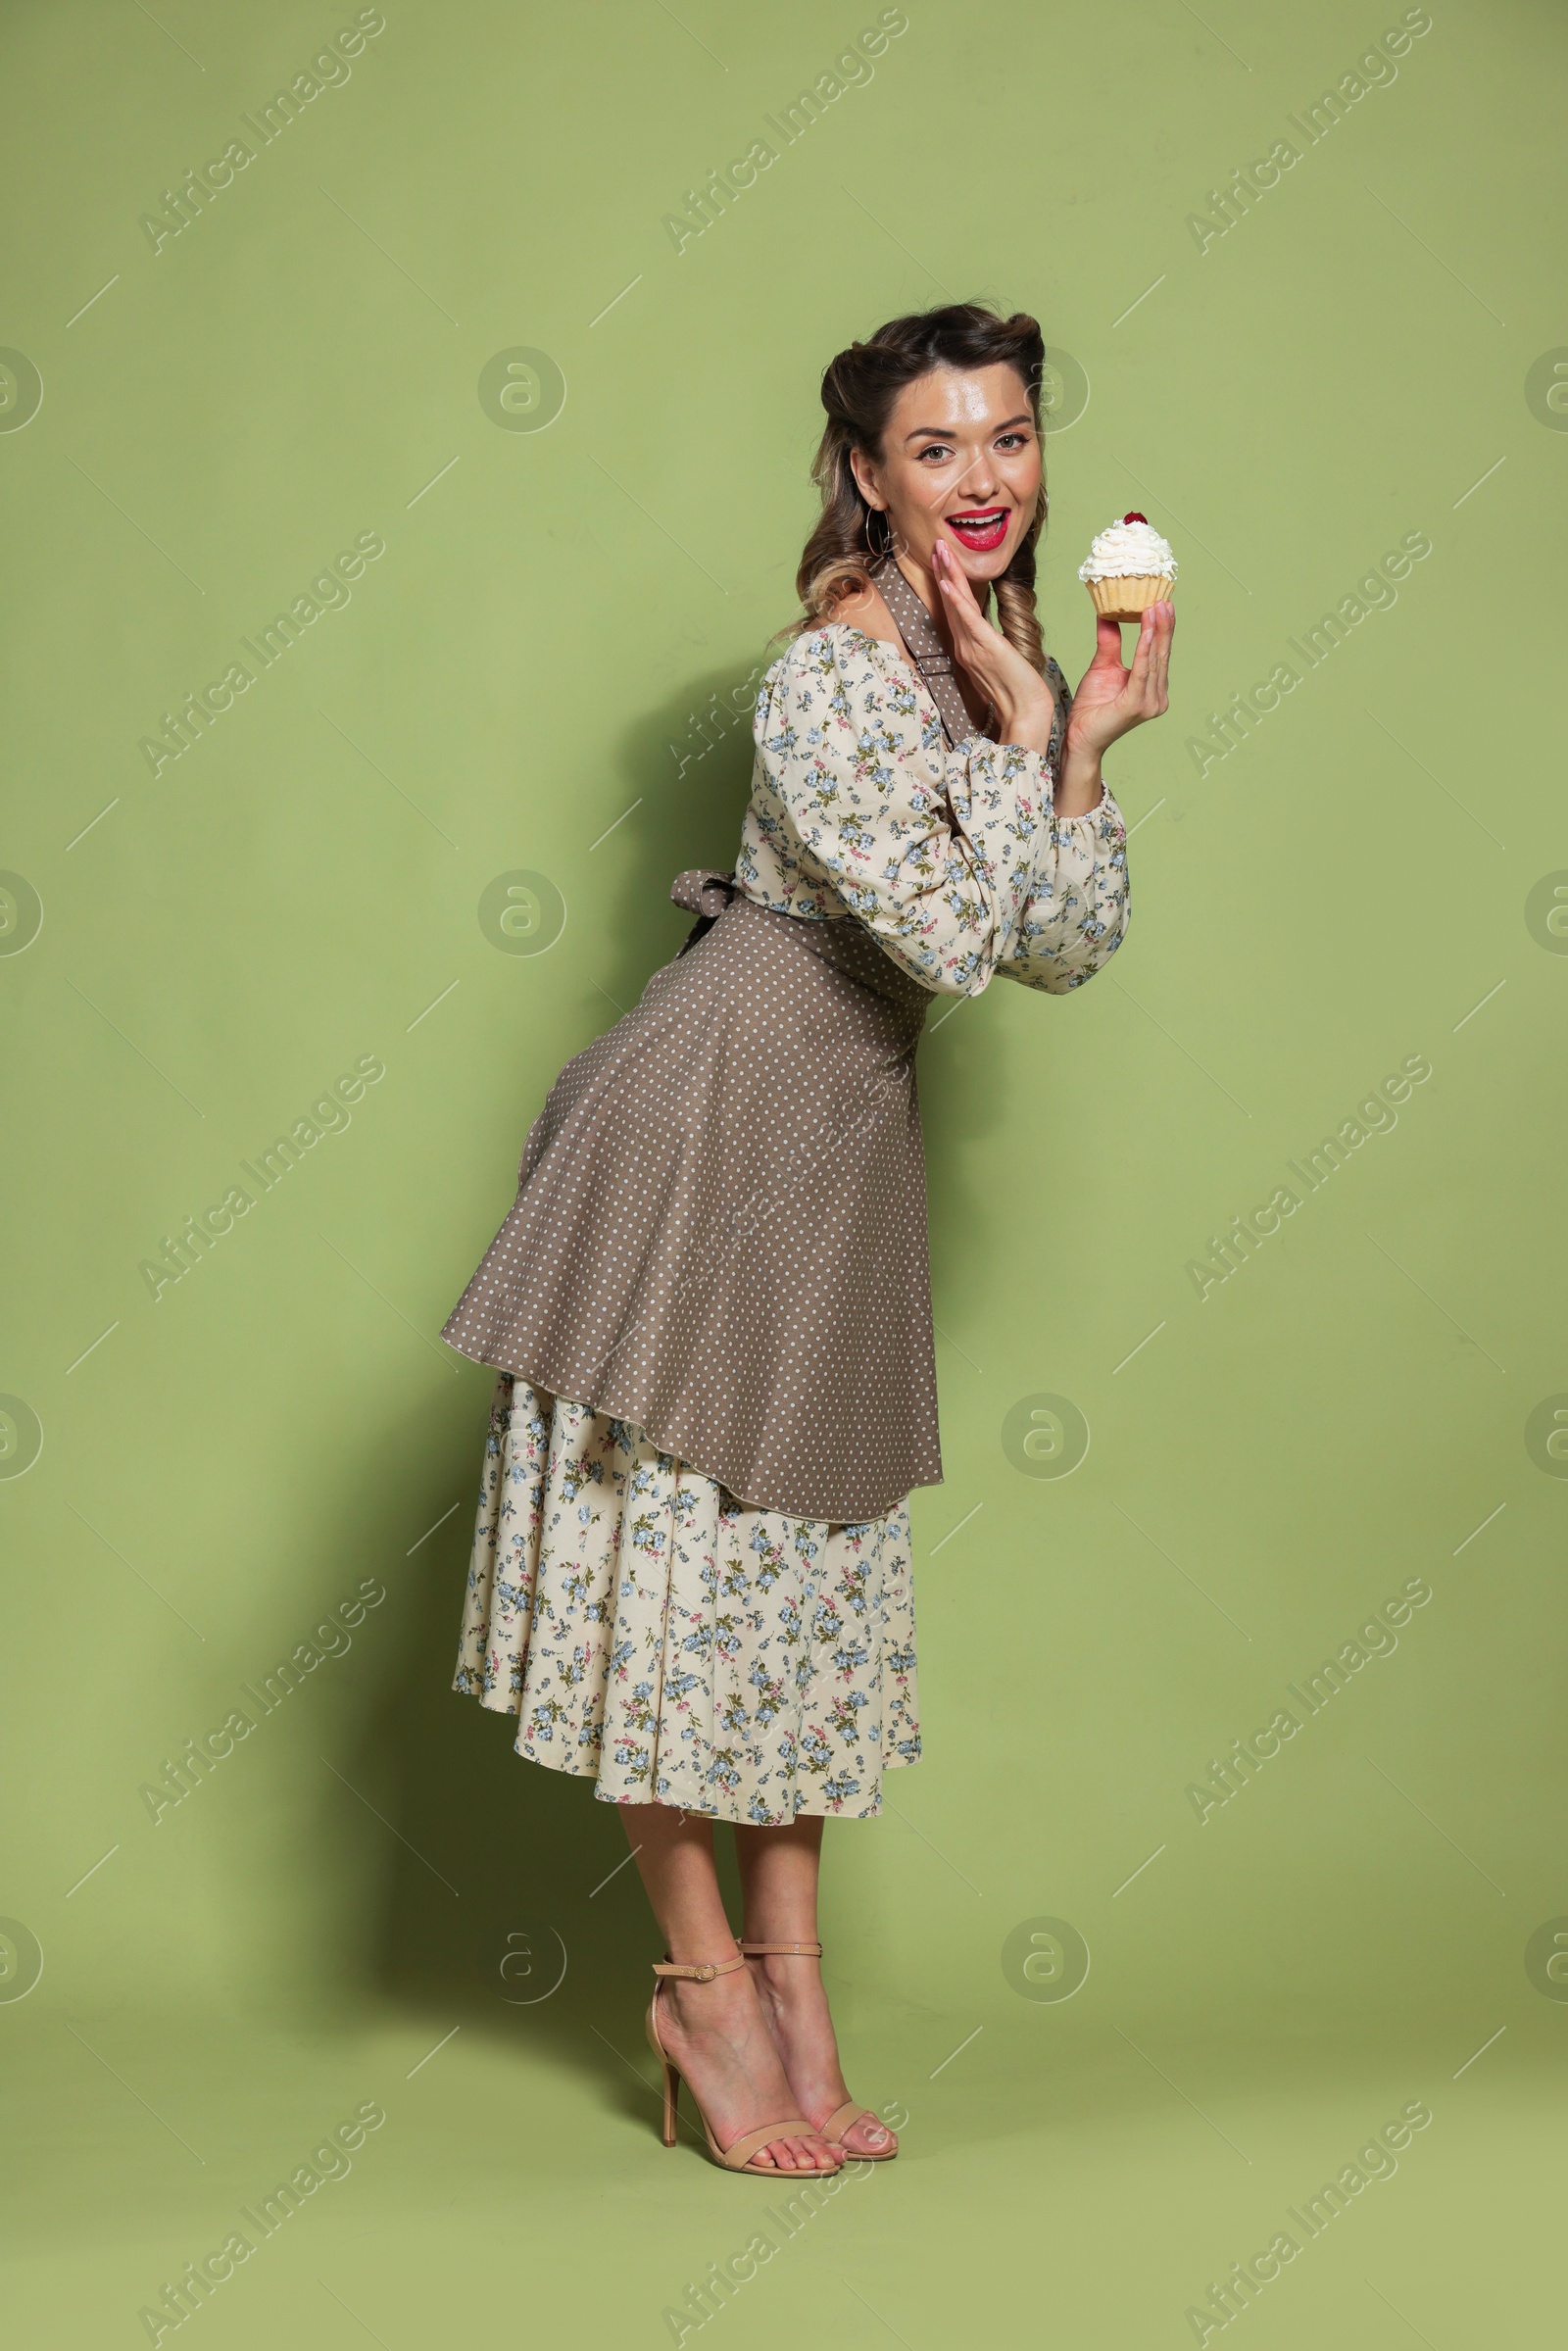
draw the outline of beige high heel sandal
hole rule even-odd
[[[858,2161],[882,2161],[895,2159],[899,2151],[896,2145],[881,2152],[860,2152],[844,2146],[844,2133],[861,2119],[885,2130],[879,2117],[852,2100],[834,2110],[814,2134]],[[821,1958],[823,1947],[819,1941],[800,1942],[743,1941],[738,1944],[744,1958],[777,1953]]]
[[[818,2165],[788,2172],[778,2165],[761,2166],[753,2159],[769,2143],[786,2138],[807,2138],[819,2135],[803,2117],[796,2116],[742,2134],[727,2150],[718,2146],[707,2116],[693,2092],[711,2160],[728,2171],[766,2177],[774,2180],[832,2176]],[[650,2046],[662,2067],[663,2090],[662,2144],[669,2149],[677,2144],[677,2108],[681,2075],[663,2048],[658,2030],[658,2008],[662,1980],[674,1978],[706,1983],[745,1967],[745,1957],[738,1955],[730,1960],[686,1965],[669,1962],[653,1963],[657,1983],[647,2015],[646,2030]]]

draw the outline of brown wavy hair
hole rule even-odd
[[[810,472],[822,498],[822,513],[805,547],[795,583],[805,612],[786,633],[797,634],[829,619],[838,603],[867,586],[870,565],[893,545],[889,518],[864,501],[849,462],[852,448],[880,463],[884,430],[898,396],[907,384],[943,366],[968,370],[1004,363],[1014,367],[1024,383],[1038,431],[1046,346],[1036,318],[1022,312],[1004,318],[993,306],[964,302],[895,318],[834,357],[821,379],[821,400],[828,418]],[[998,625],[1010,644],[1039,671],[1045,669],[1045,654],[1035,596],[1036,547],[1047,516],[1048,499],[1043,475],[1036,513],[1005,571],[995,580]]]

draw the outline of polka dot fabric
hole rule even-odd
[[[517,1199],[442,1333],[459,1351],[637,1428],[659,1450],[704,1473],[744,1503],[836,1524],[872,1520],[941,1475],[931,1323],[924,1173],[913,1057],[931,996],[855,919],[804,920],[754,905],[724,875],[680,875],[671,894],[703,917],[683,952],[652,978],[638,1006],[563,1069],[526,1142]]]

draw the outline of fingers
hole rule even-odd
[[[1156,622],[1152,665],[1153,684],[1157,695],[1157,709],[1162,712],[1168,708],[1168,673],[1175,619],[1173,603],[1165,602],[1155,607]]]
[[[990,674],[998,647],[1005,643],[981,612],[966,574],[944,544],[939,541],[932,552],[932,573],[942,594],[954,632],[955,648],[963,666],[992,689],[996,681]]]
[[[1095,665],[1108,665],[1112,663],[1119,669],[1123,667],[1122,653],[1121,622],[1101,614],[1097,620],[1097,641],[1094,661]]]
[[[956,624],[967,622],[972,625],[979,624],[982,617],[967,577],[944,542],[938,541],[932,549],[932,571],[938,585],[947,598]]]
[[[932,552],[932,574],[945,601],[945,607],[954,631],[955,649],[963,666],[982,681],[992,691],[1013,658],[1004,636],[980,607],[968,577],[948,547],[939,540]]]
[[[1164,713],[1168,706],[1168,671],[1174,624],[1174,605],[1167,600],[1149,607],[1142,616],[1139,638],[1125,691],[1129,711],[1136,712],[1135,721]]]
[[[1125,691],[1129,704],[1142,709],[1148,699],[1155,630],[1154,607],[1147,608],[1141,618],[1138,638]]]
[[[932,550],[931,566],[951,625],[956,659],[964,672],[995,704],[1006,728],[1016,725],[1024,714],[1037,713],[1042,699],[1049,714],[1053,699],[1048,685],[981,610],[969,580],[951,549],[939,540]]]
[[[1130,722],[1136,724],[1164,712],[1168,706],[1167,679],[1171,634],[1174,620],[1173,607],[1163,601],[1147,608],[1141,619],[1139,640],[1124,696]]]

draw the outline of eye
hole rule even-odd
[[[998,447],[1021,448],[1028,445],[1028,437],[1022,430],[1013,430],[999,436]]]
[[[930,459],[950,459],[954,453],[949,445],[934,443],[926,446],[919,452],[918,461],[923,463]]]

